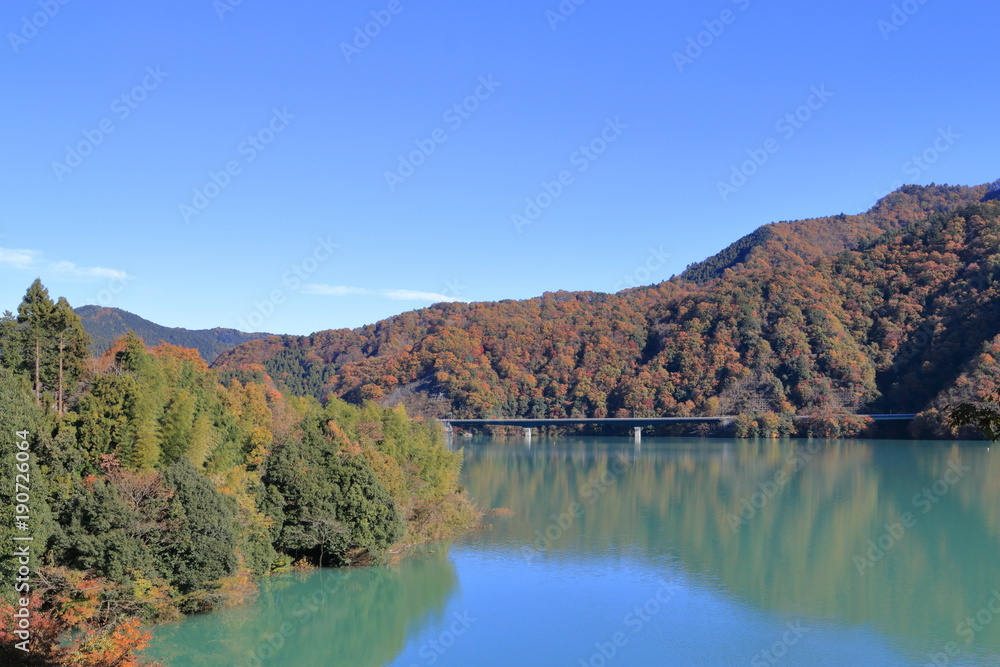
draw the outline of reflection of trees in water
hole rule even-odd
[[[169,647],[169,653],[157,651],[150,656],[171,665],[209,665],[216,667],[267,665],[287,667],[314,665],[363,667],[384,665],[392,660],[405,645],[408,635],[424,624],[443,616],[448,598],[456,590],[457,578],[446,548],[441,547],[389,567],[313,571],[281,575],[263,583],[258,601],[252,605],[191,618],[159,630],[154,648]]]
[[[546,542],[548,557],[559,559],[594,553],[627,552],[660,568],[679,561],[690,575],[719,581],[732,594],[777,613],[817,615],[909,636],[937,636],[955,639],[955,626],[988,603],[993,587],[1000,588],[1000,462],[983,448],[927,447],[913,444],[823,441],[806,463],[796,464],[793,443],[774,441],[701,442],[667,447],[646,443],[637,455],[630,445],[603,445],[597,441],[560,441],[523,448],[467,448],[467,473],[474,500],[482,506],[509,506],[518,516],[496,524],[509,543],[528,545],[574,502],[582,503],[585,512],[553,540]],[[862,577],[853,556],[865,556],[870,540],[877,540],[906,511],[917,521]],[[924,514],[912,498],[943,477],[951,461],[972,469]],[[579,489],[602,476],[620,455],[630,458],[629,466],[593,503],[581,498]],[[750,502],[762,484],[784,479],[777,489],[745,523],[734,531],[725,516],[740,515],[742,498]],[[999,621],[976,639],[1000,646]]]

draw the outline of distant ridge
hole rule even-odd
[[[151,347],[163,342],[182,347],[197,349],[206,362],[211,363],[226,350],[249,341],[267,338],[271,334],[263,333],[246,333],[226,328],[217,328],[205,330],[193,330],[165,327],[152,322],[127,311],[115,308],[87,305],[75,309],[92,341],[91,350],[98,355],[108,349],[113,341],[131,329]]]

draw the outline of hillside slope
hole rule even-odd
[[[865,241],[887,232],[895,231],[933,212],[945,212],[973,203],[982,201],[988,190],[986,185],[975,187],[931,185],[927,187],[905,186],[881,199],[871,210],[859,215],[844,215],[764,225],[712,257],[689,266],[681,275],[685,279],[700,283],[722,276],[725,270],[756,262],[792,261],[797,262],[811,262],[821,257],[857,247]]]
[[[126,311],[120,309],[88,305],[75,309],[92,341],[91,348],[94,353],[99,354],[110,347],[113,341],[131,330],[151,346],[164,342],[181,347],[197,349],[203,358],[210,364],[224,351],[248,341],[264,338],[271,334],[259,333],[245,333],[232,329],[217,328],[208,330],[191,330],[180,328],[170,328],[159,325]]]
[[[993,285],[1000,267],[1000,202],[970,203],[984,198],[988,188],[908,187],[885,198],[864,216],[844,216],[768,226],[746,249],[702,266],[696,280],[682,277],[654,286],[614,294],[559,292],[520,302],[438,304],[358,329],[321,332],[308,337],[278,337],[250,342],[222,355],[216,365],[230,375],[266,374],[293,392],[407,403],[408,408],[428,414],[469,416],[601,416],[724,414],[775,412],[807,414],[847,410],[919,411],[948,386],[1000,330],[1000,291]]]

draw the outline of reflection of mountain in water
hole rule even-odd
[[[278,576],[263,583],[256,604],[192,618],[159,630],[148,656],[170,665],[226,667],[233,665],[329,666],[378,667],[391,661],[404,645],[408,635],[444,614],[445,603],[456,587],[456,574],[444,547],[389,567],[312,571]]]
[[[983,447],[954,447],[908,443],[817,442],[811,455],[805,442],[731,442],[705,441],[682,444],[645,443],[639,453],[629,445],[611,445],[585,440],[536,443],[532,450],[466,447],[468,484],[480,506],[508,506],[518,514],[512,520],[497,520],[496,530],[484,537],[521,550],[532,543],[545,549],[543,558],[585,558],[588,553],[617,553],[664,569],[675,565],[766,611],[822,617],[852,625],[872,625],[894,636],[953,636],[957,625],[988,603],[993,587],[1000,589],[1000,461]],[[865,557],[869,547],[906,511],[916,522],[861,574],[855,556]],[[956,484],[938,496],[933,484],[944,477],[950,464],[971,467]],[[581,503],[584,512],[566,528],[544,533],[574,503]],[[975,643],[1000,648],[1000,622],[980,633]],[[734,529],[731,524],[742,510],[750,518]],[[621,474],[610,473],[619,459],[628,462]],[[927,487],[932,500],[913,500]],[[745,508],[754,500],[761,507],[753,513]],[[599,492],[581,496],[584,485]]]

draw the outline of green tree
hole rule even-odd
[[[28,289],[18,309],[17,323],[24,325],[23,343],[27,349],[22,358],[29,366],[28,370],[33,380],[34,393],[40,405],[43,387],[53,387],[55,383],[52,376],[53,342],[52,332],[57,326],[56,306],[40,279],[36,279]]]
[[[379,560],[388,548],[402,537],[404,529],[402,517],[385,487],[379,482],[368,463],[360,457],[345,456],[316,430],[307,430],[301,439],[294,439],[279,445],[269,461],[263,481],[266,487],[265,510],[275,522],[275,544],[279,551],[310,557],[322,565],[327,560],[338,565]]]
[[[186,454],[192,442],[196,415],[195,397],[187,390],[181,389],[174,395],[165,408],[163,416],[160,421],[162,438],[162,455],[165,461],[172,463]]]
[[[8,310],[0,318],[0,365],[15,372],[19,372],[26,368],[24,353],[25,348],[23,327],[19,325],[16,316]]]
[[[53,326],[56,342],[58,372],[57,385],[57,410],[60,414],[66,412],[66,388],[75,386],[81,377],[89,354],[90,339],[83,327],[81,320],[64,297],[59,297],[55,307]]]
[[[8,311],[0,321],[0,359],[5,367],[25,374],[32,379],[34,393],[39,404],[44,391],[54,391],[56,412],[65,413],[69,390],[75,386],[81,377],[89,352],[90,341],[79,318],[65,298],[61,297],[54,304],[40,280],[36,279],[28,289],[18,309],[17,317]]]
[[[993,394],[980,403],[962,403],[951,409],[947,421],[951,427],[956,428],[971,426],[981,431],[988,440],[995,442],[1000,439],[1000,394]]]
[[[149,468],[160,461],[160,450],[155,433],[152,398],[144,389],[139,379],[131,375],[108,373],[95,379],[88,393],[83,396],[77,408],[77,423],[81,448],[87,452],[90,466],[96,468],[100,455],[114,453],[127,466],[133,468]]]
[[[209,583],[233,574],[237,567],[236,507],[232,499],[218,492],[208,479],[183,457],[165,471],[164,480],[173,491],[168,517],[176,528],[161,551],[160,559],[165,575],[183,594],[203,588]]]
[[[103,478],[92,478],[82,486],[57,509],[58,525],[52,540],[52,553],[58,563],[80,570],[92,570],[115,581],[131,583],[138,577],[152,578],[156,576],[157,564],[150,546],[158,539],[147,530],[137,530],[145,523],[141,512],[150,508],[132,508],[111,483]]]

